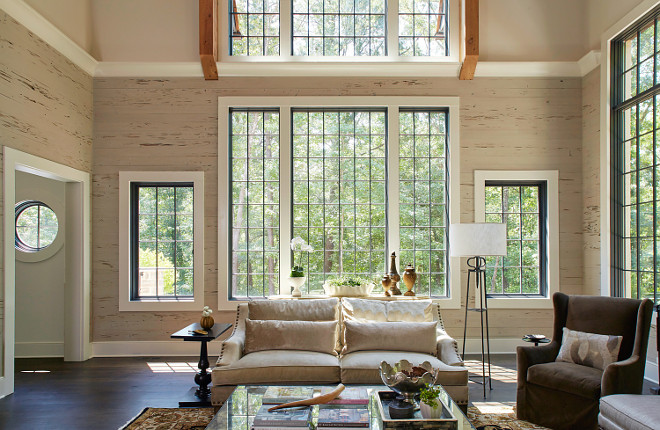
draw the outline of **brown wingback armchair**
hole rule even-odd
[[[640,394],[642,388],[652,308],[652,303],[649,299],[640,300],[592,296],[571,296],[556,292],[553,297],[554,311],[554,326],[552,342],[541,346],[518,346],[517,351],[517,414],[519,418],[557,430],[568,429],[597,429],[600,396],[625,393]],[[562,342],[563,327],[574,330],[592,333],[623,336],[617,361],[607,366],[604,370],[566,362],[555,362]]]

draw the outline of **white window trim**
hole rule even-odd
[[[229,33],[225,25],[219,37],[219,62],[232,65],[231,71],[239,75],[273,75],[285,74],[290,69],[313,71],[320,65],[327,74],[330,69],[335,75],[345,76],[348,68],[372,69],[369,75],[379,74],[378,69],[373,67],[374,63],[387,63],[389,68],[399,63],[409,74],[418,71],[428,71],[429,68],[437,70],[439,66],[447,65],[453,68],[460,63],[461,36],[462,38],[460,0],[449,0],[449,56],[425,56],[411,57],[399,55],[398,36],[398,18],[399,0],[387,0],[387,56],[295,56],[291,55],[291,36],[292,0],[280,1],[280,56],[233,56],[229,54]],[[229,0],[224,0],[219,3],[219,18],[221,23],[229,23]]]
[[[182,171],[177,172],[169,171],[139,172],[125,171],[119,173],[119,311],[190,311],[201,310],[204,305],[204,244],[203,240],[204,232],[204,172]],[[130,186],[131,182],[192,182],[194,187],[194,228],[193,232],[194,268],[194,294],[192,300],[161,300],[146,300],[134,301],[130,299],[130,242],[130,218],[131,214],[130,201]]]
[[[460,220],[460,162],[459,97],[384,97],[378,96],[340,97],[334,96],[322,97],[218,97],[218,243],[227,245],[218,247],[218,310],[235,310],[237,304],[247,302],[229,298],[230,267],[229,263],[231,252],[228,245],[230,242],[230,181],[229,174],[231,170],[229,149],[229,109],[245,107],[276,108],[280,109],[280,136],[290,136],[291,107],[387,107],[388,153],[388,174],[397,179],[399,175],[399,108],[412,107],[438,107],[447,108],[449,112],[448,134],[449,156],[449,220]],[[290,145],[280,144],[280,267],[291,267],[289,245],[291,233],[290,229],[291,205],[282,203],[291,201],[291,149]],[[460,259],[456,257],[449,257],[449,298],[434,299],[445,309],[459,309],[461,297],[460,278]],[[399,182],[391,179],[387,185],[388,201],[388,219],[399,220]],[[393,251],[399,252],[399,229],[389,228],[388,233],[388,255]],[[282,271],[279,283],[283,282]]]
[[[540,171],[496,171],[474,170],[474,200],[475,222],[485,222],[485,181],[546,181],[547,209],[547,276],[547,289],[545,297],[489,297],[488,307],[498,309],[553,309],[552,295],[560,290],[559,265],[559,215],[558,170]],[[478,293],[475,288],[475,299],[477,299]]]

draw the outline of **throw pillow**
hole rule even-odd
[[[618,360],[618,356],[622,340],[622,336],[617,336],[597,334],[571,330],[564,326],[562,343],[556,361],[570,362],[603,370],[610,364]]]
[[[437,322],[374,322],[368,323],[349,321],[345,321],[344,342],[343,354],[358,351],[381,350],[417,352],[436,355],[436,332]]]
[[[300,350],[318,352],[337,355],[336,349],[337,321],[296,321],[274,320],[258,320],[246,319],[246,333],[244,349],[244,354],[268,350]]]
[[[253,320],[279,320],[328,321],[335,321],[339,320],[339,299],[335,298],[327,299],[295,300],[251,300],[248,305],[249,313],[249,318]]]
[[[343,316],[344,320],[357,321],[379,321],[383,322],[387,321],[387,302],[378,300],[373,300],[354,298],[342,298]]]

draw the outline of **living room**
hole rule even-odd
[[[465,256],[451,255],[450,225],[507,221],[506,259],[487,256],[485,277],[489,290],[487,327],[494,372],[504,368],[510,389],[502,388],[496,378],[486,400],[516,404],[516,349],[526,334],[541,334],[552,340],[556,321],[554,294],[656,299],[658,285],[655,174],[655,108],[656,74],[655,1],[438,0],[422,2],[303,2],[212,1],[211,14],[202,14],[204,1],[1,0],[1,20],[3,187],[3,362],[0,421],[16,429],[22,382],[35,397],[49,394],[33,378],[83,377],[98,366],[148,373],[141,383],[183,388],[192,385],[201,343],[171,339],[172,334],[199,320],[206,305],[217,324],[235,325],[207,345],[210,364],[214,367],[237,323],[237,304],[290,299],[291,267],[302,266],[302,296],[327,297],[322,285],[337,274],[355,275],[375,281],[373,299],[385,297],[382,277],[390,272],[393,251],[403,294],[406,265],[414,267],[416,297],[440,309],[442,330],[470,357],[469,406],[482,401],[482,330],[479,315],[465,310],[479,305],[480,289],[475,289]],[[160,230],[159,217],[135,208],[141,191],[174,193],[174,247],[158,247],[160,233],[146,233],[141,220]],[[41,247],[38,216],[35,248],[29,244],[33,223],[19,224],[20,213],[54,213],[61,226],[42,225],[53,244]],[[644,364],[644,394],[659,381],[654,316]],[[105,425],[115,429],[146,407],[176,407],[177,392],[161,402],[142,398],[115,423],[106,411]],[[311,249],[292,252],[290,242],[300,236]],[[80,422],[78,428],[106,428],[100,423]],[[415,302],[402,294],[386,303]],[[625,151],[611,151],[616,135]],[[115,372],[105,384],[127,380]],[[624,76],[612,85],[612,69]],[[358,142],[346,153],[345,141]]]

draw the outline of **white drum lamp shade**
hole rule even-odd
[[[450,256],[455,257],[490,256],[502,256],[507,255],[506,230],[506,224],[502,223],[473,223],[471,224],[451,224],[449,232]]]

